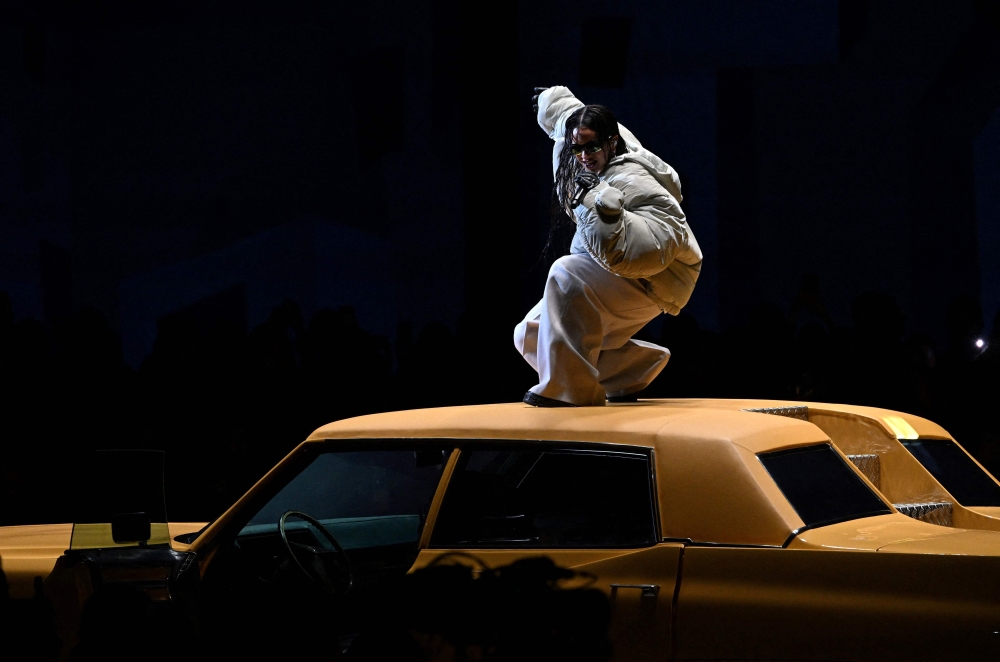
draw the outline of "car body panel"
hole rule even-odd
[[[969,510],[983,516],[1000,522],[1000,507],[992,506],[974,506],[966,508]],[[991,529],[992,530],[998,530],[996,529]]]
[[[688,433],[701,422],[700,416],[686,418],[681,425],[666,432],[672,436],[656,448],[656,458],[661,526],[664,538],[723,544],[756,544],[781,546],[795,530],[802,527],[803,523],[754,454],[742,444],[734,444],[728,440],[700,438]],[[783,439],[785,443],[823,443],[822,435],[810,433],[793,439]],[[800,423],[783,418],[785,424]],[[801,423],[803,428],[812,427]]]
[[[0,527],[0,563],[7,578],[11,597],[15,599],[30,598],[34,593],[33,580],[35,576],[47,577],[52,570],[57,560],[69,547],[73,524],[47,524]]]
[[[877,487],[892,503],[909,503],[925,501],[953,501],[951,496],[898,441],[885,426],[879,424],[879,420],[843,412],[809,408],[809,421],[824,431],[844,454],[877,454],[881,465],[880,481]]]
[[[703,409],[721,409],[738,410],[795,407],[807,407],[811,409],[840,412],[876,420],[897,438],[951,438],[950,434],[941,426],[934,422],[919,416],[897,411],[874,407],[833,403],[754,399],[660,399],[643,402],[656,406],[680,406]]]
[[[842,522],[804,531],[798,534],[788,545],[788,549],[815,549],[853,551],[877,551],[888,545],[909,541],[948,537],[950,542],[959,529],[943,527],[916,520],[902,514],[895,513]],[[991,534],[989,538],[1000,538]],[[973,550],[972,546],[963,549]]]
[[[576,550],[565,549],[469,550],[427,549],[420,552],[413,569],[425,567],[451,554],[471,555],[492,569],[518,560],[535,556],[546,556],[559,565],[593,577],[593,582],[586,585],[601,589],[611,601],[610,636],[615,645],[612,659],[635,662],[661,660],[672,645],[673,604],[683,546],[679,544],[662,543],[651,547],[636,549]]]
[[[34,595],[34,577],[46,578],[55,566],[57,560],[69,548],[73,531],[73,524],[60,523],[58,524],[28,525],[0,527],[0,563],[7,578],[11,597],[15,599],[27,598]],[[197,531],[204,527],[206,523],[172,522],[169,526],[170,537]],[[187,547],[176,542],[174,548]]]
[[[910,539],[887,543],[879,548],[878,552],[888,552],[906,554],[953,555],[993,557],[1000,557],[1000,536],[995,532],[991,531],[960,529],[952,529],[949,536],[921,536]],[[1000,567],[1000,559],[997,559],[998,567]]]
[[[1000,652],[1000,611],[996,608],[1000,589],[1000,560],[995,557],[964,557],[788,549],[687,547],[684,554],[677,606],[676,659],[761,659],[832,660],[995,659]]]

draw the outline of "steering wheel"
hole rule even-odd
[[[303,512],[291,510],[282,515],[278,524],[279,534],[291,558],[309,580],[329,593],[336,595],[347,593],[354,585],[354,573],[348,556],[334,537],[319,521]],[[291,516],[297,517],[312,525],[330,542],[334,549],[332,550],[319,546],[307,545],[290,541],[286,531],[286,519]]]

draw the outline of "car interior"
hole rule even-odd
[[[251,655],[263,652],[330,655],[343,652],[385,600],[390,600],[393,583],[406,573],[417,557],[420,534],[450,450],[442,447],[418,450],[391,448],[322,452],[306,460],[264,504],[248,509],[254,512],[230,542],[223,542],[202,583],[205,631],[216,633],[219,651],[239,650]]]

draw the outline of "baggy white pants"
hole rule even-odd
[[[671,354],[665,347],[630,338],[648,322],[662,312],[659,306],[650,299],[639,281],[617,276],[607,271],[588,255],[567,255],[557,260],[550,269],[542,298],[514,329],[514,344],[523,357],[538,371],[540,382],[530,390],[537,394],[581,406],[602,406],[607,396],[629,395],[646,387],[664,368]]]

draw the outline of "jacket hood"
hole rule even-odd
[[[622,162],[633,162],[645,168],[679,203],[683,202],[680,179],[678,174],[672,167],[650,151],[642,147],[630,131],[619,123],[619,132],[630,151],[611,160],[607,167]]]

